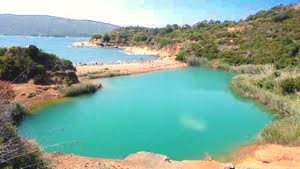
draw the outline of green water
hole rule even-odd
[[[58,151],[92,157],[123,158],[129,154],[141,151],[148,151],[167,155],[174,159],[180,160],[185,159],[199,159],[204,157],[206,153],[215,157],[223,156],[240,146],[251,143],[257,136],[259,131],[274,118],[263,108],[251,101],[244,100],[234,95],[230,89],[230,81],[234,75],[224,72],[198,68],[187,68],[175,70],[162,71],[140,75],[126,76],[101,80],[105,87],[93,95],[79,97],[67,102],[40,109],[21,123],[19,127],[21,134],[29,138],[35,139],[43,146],[47,146],[46,151]],[[62,144],[58,147],[52,144],[75,141],[75,143]]]

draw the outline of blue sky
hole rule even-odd
[[[197,22],[197,21],[214,19],[215,20],[234,20],[245,19],[249,14],[253,14],[260,10],[264,9],[268,9],[274,6],[281,4],[287,4],[300,2],[299,0],[294,1],[290,0],[241,0],[237,1],[231,0],[186,0],[182,1],[178,0],[162,0],[159,2],[151,0],[144,0],[144,7],[150,9],[157,11],[155,15],[166,23],[177,23],[182,24],[187,23],[191,24]]]
[[[274,6],[281,4],[300,3],[300,0],[241,0],[237,1],[231,0],[154,0],[85,0],[83,1],[67,0],[5,0],[1,0],[0,13],[25,14],[38,14],[51,15],[77,19],[87,19],[101,21],[123,26],[134,25],[157,27],[175,23],[182,25],[183,24],[193,24],[200,21],[213,19],[216,20],[237,20],[246,18],[249,15],[263,9],[268,9]]]

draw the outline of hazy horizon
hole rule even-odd
[[[180,25],[187,24],[191,25],[204,20],[237,20],[244,19],[248,16],[262,10],[268,9],[281,4],[286,5],[293,3],[300,3],[300,0],[271,0],[267,1],[255,0],[245,0],[237,2],[230,0],[225,2],[220,0],[215,0],[211,1],[205,0],[200,0],[196,2],[192,0],[185,0],[184,2],[177,0],[164,0],[157,2],[154,0],[143,0],[137,2],[133,0],[123,0],[119,1],[113,0],[108,1],[102,0],[71,1],[69,0],[62,1],[56,0],[47,0],[43,1],[29,0],[25,1],[11,0],[2,0],[0,10],[0,14],[29,15],[46,15],[81,20],[89,20],[107,23],[120,26],[134,26],[157,27],[161,27],[170,24],[178,24]]]

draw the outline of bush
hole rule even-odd
[[[161,47],[161,48],[170,44],[171,44],[172,40],[171,42],[171,39],[167,38],[161,38],[159,41],[159,47]]]
[[[86,84],[76,84],[69,87],[67,87],[62,90],[63,95],[69,97],[76,96],[84,94],[91,94],[96,92],[99,87],[100,89],[101,85],[97,85],[89,83],[84,83]]]
[[[282,80],[279,84],[279,86],[281,90],[282,94],[290,94],[295,93],[297,89],[296,85],[295,80],[294,78],[289,78]]]
[[[300,76],[298,77],[296,77],[295,80],[295,87],[298,93],[299,91],[300,93]]]
[[[147,36],[146,36],[143,34],[138,34],[134,36],[133,39],[134,41],[138,42],[142,41],[146,41],[147,40]]]
[[[44,66],[39,64],[37,66],[36,64],[35,70],[34,70],[36,74],[33,79],[34,80],[34,84],[47,84],[47,79],[46,70]]]
[[[273,21],[276,22],[281,22],[290,18],[290,16],[288,14],[284,13],[282,14],[278,14],[274,16]]]
[[[273,90],[274,88],[274,80],[273,79],[265,78],[266,79],[259,80],[257,83],[257,85],[261,88],[269,90]]]
[[[62,84],[69,86],[75,83],[74,80],[73,81],[70,77],[66,77],[62,80]]]
[[[176,59],[176,60],[181,61],[185,61],[187,56],[191,53],[189,51],[185,49],[186,50],[179,50],[181,51],[177,54]]]
[[[63,76],[63,72],[75,72],[76,70],[72,64],[72,62],[67,60],[61,59],[54,55],[46,53],[34,46],[35,45],[31,45],[27,48],[15,47],[1,49],[3,52],[0,53],[0,79],[7,81],[14,81],[14,83],[23,83],[27,82],[31,79],[33,79],[35,84],[46,84],[51,82],[51,75],[55,74],[59,76]]]
[[[91,39],[97,39],[95,40],[102,39],[102,35],[100,34],[95,34],[93,35],[92,35]]]
[[[102,37],[102,42],[110,42],[111,39],[109,35],[108,34],[104,34],[103,39]]]

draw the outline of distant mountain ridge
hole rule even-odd
[[[90,36],[95,33],[105,33],[113,30],[120,27],[115,25],[96,21],[88,20],[78,20],[46,15],[24,15],[4,14],[0,14],[0,34],[5,35],[13,35],[36,36]]]

